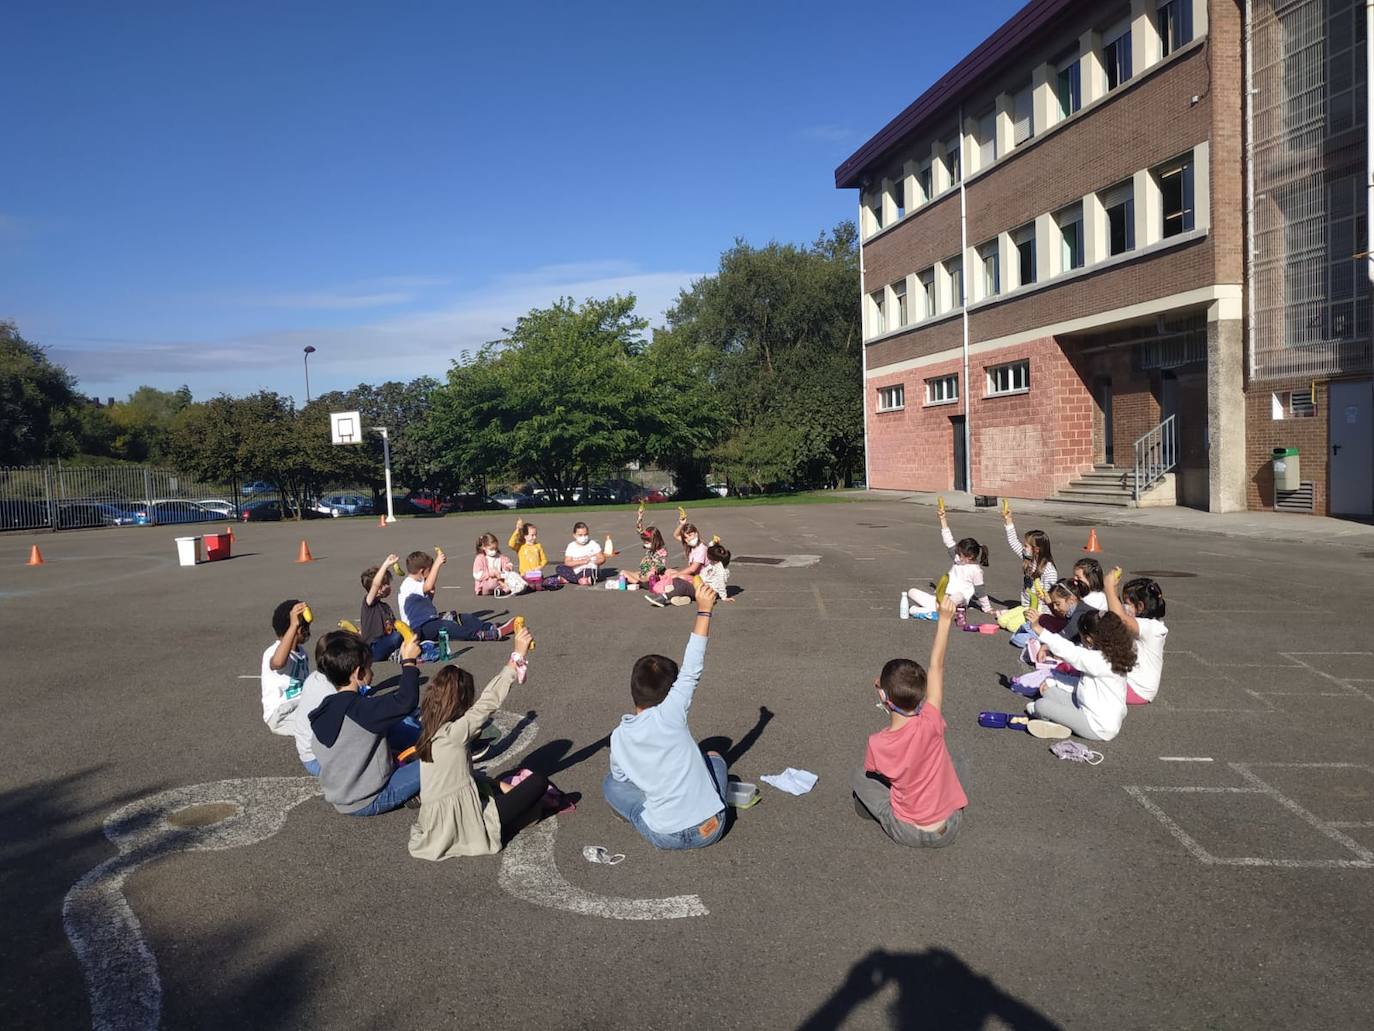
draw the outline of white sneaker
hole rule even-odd
[[[904,591],[900,596],[899,605],[899,617],[904,620],[910,618],[910,598]]]
[[[1041,739],[1064,739],[1072,736],[1069,728],[1045,719],[1032,718],[1027,721],[1026,730],[1030,735]]]

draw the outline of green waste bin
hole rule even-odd
[[[1295,448],[1273,448],[1272,453],[1272,466],[1276,491],[1286,492],[1300,489],[1299,449]]]

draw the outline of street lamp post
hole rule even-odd
[[[307,345],[304,349],[305,388],[306,394],[307,404],[311,402],[309,379],[309,368],[308,366],[309,356],[317,350],[313,345]]]

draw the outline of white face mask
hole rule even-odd
[[[652,541],[642,541],[642,547],[646,550],[650,550],[652,547]]]
[[[695,547],[699,544],[700,538],[694,534],[686,538],[686,542],[689,547]]]
[[[584,545],[589,542],[589,536],[585,534],[577,534],[574,539],[577,544]]]
[[[493,558],[498,555],[498,548],[486,548],[485,551],[486,555]]]

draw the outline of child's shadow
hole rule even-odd
[[[609,746],[611,736],[607,735],[569,755],[572,741],[566,738],[554,740],[532,751],[522,760],[521,765],[540,772],[550,778],[579,764]]]
[[[703,739],[700,744],[703,750],[719,752],[725,759],[728,767],[735,765],[754,745],[767,725],[776,716],[765,706],[760,706],[756,723],[735,743],[728,736],[718,735]]]

